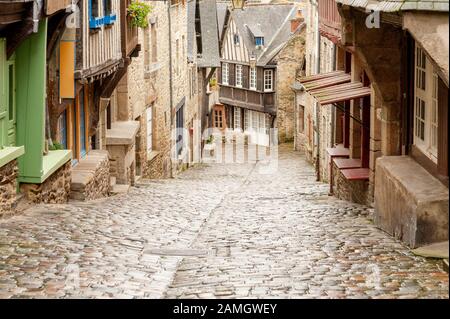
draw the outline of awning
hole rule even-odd
[[[316,99],[322,105],[330,104],[370,96],[372,90],[368,87],[364,87],[361,82],[351,82],[351,75],[342,71],[334,71],[332,72],[325,73],[299,78],[298,80],[304,87],[306,91]]]

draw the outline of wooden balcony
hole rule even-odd
[[[128,17],[127,13],[127,9],[130,3],[131,5],[131,0],[125,0],[120,2],[121,4],[121,18],[122,48],[122,52],[124,57],[129,57],[135,50],[138,45],[138,28],[131,24],[131,18]]]
[[[219,92],[219,101],[224,104],[237,106],[240,107],[257,111],[269,113],[274,115],[276,114],[275,101],[275,92],[262,92],[250,90],[247,89],[221,85]]]
[[[326,37],[335,43],[339,42],[341,38],[341,18],[335,0],[318,0],[319,7],[319,30],[321,35]]]

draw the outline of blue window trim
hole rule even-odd
[[[110,25],[117,21],[117,16],[116,14],[112,14],[108,16],[105,16],[104,19],[104,24]]]
[[[255,37],[255,45],[259,45],[263,46],[264,44],[264,37]]]
[[[88,4],[89,18],[89,27],[92,29],[96,29],[101,28],[102,25],[109,25],[114,24],[117,20],[117,15],[112,13],[110,15],[99,17],[93,17],[92,14],[92,0],[89,0]],[[104,8],[106,7],[104,4]]]

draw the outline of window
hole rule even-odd
[[[153,106],[151,106],[146,109],[146,114],[147,128],[146,126],[147,132],[147,152],[150,153],[153,149]]]
[[[214,112],[214,116],[215,126],[217,128],[222,128],[223,122],[223,115],[221,110],[217,110],[217,108]]]
[[[304,107],[303,105],[299,105],[298,108],[298,132],[300,133],[304,133]]]
[[[242,129],[241,114],[241,108],[237,107],[234,107],[234,129],[236,130],[240,130]]]
[[[176,113],[176,135],[177,133],[176,142],[176,149],[177,155],[181,155],[182,151],[183,151],[184,135],[184,105],[182,105],[178,110]]]
[[[265,70],[264,73],[264,91],[272,91],[273,89],[273,70]]]
[[[255,37],[255,45],[258,46],[264,46],[264,37]]]
[[[149,29],[148,27],[144,29],[144,39],[143,43],[144,59],[144,69],[147,73],[149,71],[150,61],[150,40],[149,42],[150,34]]]
[[[244,109],[244,131],[248,131],[249,127],[250,120],[249,116],[250,118],[250,111],[246,109]]]
[[[236,32],[233,37],[234,41],[235,46],[236,45],[239,45],[240,43],[240,38],[238,34]]]
[[[236,67],[236,87],[242,87],[242,65],[237,64]]]
[[[104,16],[110,16],[112,13],[112,0],[104,0]]]
[[[179,43],[179,39],[177,39],[176,42],[176,59],[175,68],[175,72],[178,76],[180,69],[180,52]]]
[[[152,23],[150,26],[151,30],[151,61],[153,62],[157,62],[157,36],[156,23]]]
[[[9,121],[14,121],[15,117],[15,81],[14,76],[15,72],[14,68],[14,64],[9,64],[8,69],[8,117]]]
[[[256,68],[254,67],[250,67],[250,81],[249,85],[250,89],[255,90],[257,89],[256,82]]]
[[[222,84],[228,85],[229,83],[229,67],[228,63],[223,63],[222,66]]]
[[[93,29],[98,28],[100,28],[103,23],[103,19],[100,16],[99,0],[89,0],[89,27]]]
[[[426,55],[422,48],[416,45],[415,56],[415,73],[414,114],[413,131],[414,137],[413,141],[415,146],[421,150],[428,157],[435,162],[437,162],[437,147],[438,125],[438,76],[431,62]]]
[[[89,0],[88,4],[89,12],[89,26],[91,29],[95,29],[99,28],[103,25],[109,25],[114,23],[117,19],[117,15],[113,13],[113,0]],[[100,1],[103,1],[103,14],[101,14]]]
[[[65,148],[63,149],[67,149],[67,110],[65,110],[60,116],[58,119],[59,136],[59,140],[60,144]]]

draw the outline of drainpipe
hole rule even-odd
[[[174,107],[173,102],[173,71],[172,66],[173,68],[172,55],[172,35],[171,14],[171,8],[170,1],[168,1],[167,4],[168,25],[168,29],[169,35],[168,34],[169,49],[169,82],[170,104],[170,110],[169,115],[170,119],[170,123],[171,131],[173,128],[173,120],[172,111]],[[170,176],[172,179],[173,175],[172,164],[172,160],[170,160]],[[172,135],[172,132],[170,132],[170,139]],[[172,157],[172,154],[169,155]]]
[[[316,180],[320,182],[320,132],[319,128],[320,118],[318,108],[318,104],[319,103],[315,102],[316,118],[316,136],[315,141],[317,146],[316,157],[316,174],[317,172]],[[320,73],[320,44],[319,23],[318,8],[318,4],[317,0],[313,0],[312,4],[316,9],[315,22],[314,29],[317,36],[316,43],[316,64],[315,66],[316,70],[316,74]]]
[[[168,2],[167,6],[168,22],[169,36],[168,34],[169,48],[169,70],[170,70],[169,74],[169,78],[170,86],[169,84],[170,96],[170,121],[171,127],[172,129],[173,121],[172,111],[173,109],[173,71],[172,66],[173,68],[172,55],[172,35],[171,14],[171,9],[170,2]]]
[[[335,123],[336,115],[336,108],[334,107],[332,107],[331,120],[330,127],[331,125],[330,133],[331,131],[331,136],[329,148],[334,146],[335,137],[336,131],[335,133],[336,127]],[[336,70],[336,44],[334,44],[333,47],[333,53],[332,58],[333,56],[332,63],[332,70]]]

